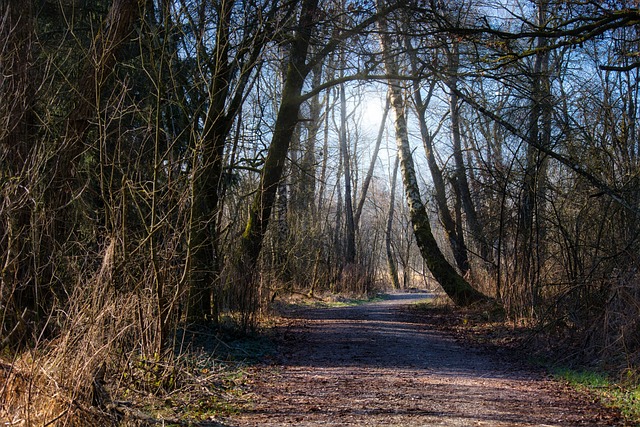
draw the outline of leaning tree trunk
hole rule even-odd
[[[419,126],[428,166],[430,171],[433,183],[435,200],[438,210],[438,214],[444,230],[449,242],[456,264],[463,275],[469,270],[469,262],[467,252],[467,248],[462,234],[457,232],[456,224],[450,211],[447,201],[445,181],[442,171],[436,160],[433,147],[433,140],[434,136],[429,130],[425,115],[431,99],[436,83],[435,79],[431,83],[426,99],[422,97],[419,80],[413,80],[413,97],[417,112]],[[418,74],[418,63],[415,51],[408,36],[407,35],[405,42],[408,51],[412,72]]]
[[[477,302],[489,300],[489,298],[473,288],[449,263],[441,252],[433,235],[425,206],[422,202],[413,162],[404,107],[405,103],[401,88],[401,81],[394,79],[389,79],[389,95],[395,115],[395,121],[396,141],[400,158],[401,171],[412,224],[417,243],[423,257],[430,271],[456,305],[467,306]],[[381,44],[386,72],[390,76],[398,76],[398,67],[392,55],[391,42],[388,31],[388,26],[385,19],[381,19],[379,23],[381,36]],[[379,9],[383,6],[383,0],[378,0]]]
[[[242,276],[239,284],[240,288],[242,311],[247,317],[243,319],[243,327],[249,326],[250,318],[257,307],[257,290],[255,289],[253,276],[261,249],[278,188],[286,161],[290,143],[298,121],[299,108],[302,102],[301,93],[305,79],[310,70],[306,62],[318,0],[307,0],[303,3],[296,35],[292,43],[280,108],[277,116],[272,139],[261,174],[259,186],[252,202],[246,227],[242,235],[238,271]]]

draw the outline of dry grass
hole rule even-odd
[[[97,389],[88,378],[70,377],[73,373],[69,372],[65,366],[55,365],[55,358],[41,357],[36,360],[30,360],[25,356],[9,365],[5,363],[0,364],[0,397],[2,401],[0,405],[0,420],[4,425],[19,426],[64,426],[111,425],[112,416],[93,404],[93,391]]]
[[[178,334],[176,343],[167,343],[168,351],[153,351],[153,346],[144,346],[144,342],[152,342],[154,321],[144,322],[145,316],[135,314],[152,305],[135,294],[119,294],[106,287],[93,286],[86,296],[76,295],[74,303],[57,322],[62,322],[60,333],[55,340],[39,342],[30,349],[5,355],[0,362],[0,425],[28,427],[35,426],[73,427],[98,426],[196,425],[200,422],[212,422],[216,417],[237,411],[237,406],[243,404],[244,358],[264,351],[265,343],[254,339],[236,340],[227,336],[220,338],[218,329],[206,328]]]
[[[110,425],[117,421],[118,415],[113,409],[112,400],[107,382],[118,376],[132,355],[151,348],[140,346],[154,333],[150,328],[154,322],[144,323],[142,319],[150,318],[141,313],[142,307],[149,307],[149,303],[141,299],[142,292],[118,293],[114,288],[108,271],[111,263],[110,257],[105,256],[102,269],[84,286],[76,286],[65,307],[58,308],[41,329],[56,327],[55,339],[44,339],[45,334],[36,337],[26,349],[7,350],[0,363],[0,421],[6,425],[27,426],[67,426]]]

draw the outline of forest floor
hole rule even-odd
[[[450,333],[435,328],[422,318],[419,312],[409,309],[409,304],[431,297],[427,294],[406,293],[391,295],[383,301],[348,307],[330,308],[299,308],[288,313],[287,319],[277,332],[278,340],[278,356],[268,364],[251,367],[247,373],[247,392],[243,397],[243,408],[239,413],[224,420],[222,426],[476,426],[588,426],[625,425],[618,413],[600,405],[587,396],[518,361],[512,354],[505,354],[463,344]]]

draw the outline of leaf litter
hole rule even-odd
[[[387,300],[350,307],[326,308],[299,308],[289,313],[287,321],[279,327],[278,357],[264,365],[251,367],[248,371],[248,394],[244,396],[240,413],[223,421],[225,425],[240,427],[257,426],[502,426],[615,426],[624,424],[618,413],[601,405],[566,385],[496,352],[491,353],[457,342],[451,335],[432,328],[406,307],[430,296],[426,294],[392,294]]]

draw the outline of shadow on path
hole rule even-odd
[[[461,375],[497,376],[493,365],[484,358],[471,357],[475,352],[469,349],[462,350],[454,341],[438,332],[430,331],[426,326],[416,322],[406,310],[406,305],[431,298],[432,294],[417,294],[403,293],[388,295],[384,301],[351,307],[306,310],[300,313],[301,317],[307,319],[309,327],[299,332],[299,338],[290,344],[289,353],[283,363],[290,366],[327,367],[363,367],[434,370],[444,374]]]
[[[463,347],[441,332],[429,330],[408,311],[406,305],[432,297],[428,294],[392,294],[383,301],[351,307],[300,310],[292,316],[303,320],[285,334],[281,345],[282,359],[273,368],[257,370],[250,409],[232,420],[233,426],[407,426],[586,426],[614,425],[615,417],[597,405],[576,399],[567,388],[536,374],[516,369],[511,365],[470,348]]]

